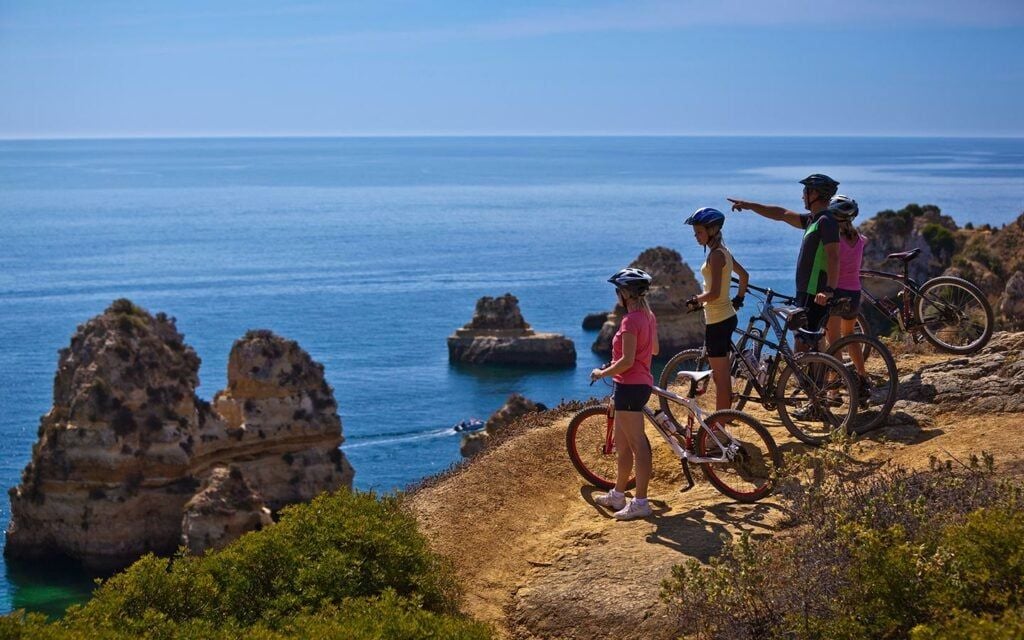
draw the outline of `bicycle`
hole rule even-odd
[[[910,332],[916,344],[924,339],[941,351],[963,355],[973,354],[984,347],[990,339],[994,328],[994,312],[984,293],[971,282],[952,276],[940,276],[932,278],[919,285],[909,277],[909,264],[920,254],[921,248],[887,255],[887,260],[900,260],[903,265],[903,274],[867,269],[859,271],[862,278],[883,280],[896,283],[900,288],[894,302],[890,297],[872,295],[865,287],[862,291],[863,298],[886,319],[895,324],[904,332]],[[866,317],[862,314],[858,321],[863,333],[874,336]]]
[[[691,383],[689,391],[685,397],[655,386],[651,390],[662,401],[670,402],[687,410],[685,422],[679,422],[662,410],[654,411],[645,405],[642,412],[679,459],[688,485],[680,490],[687,491],[695,485],[688,463],[698,464],[707,480],[724,495],[740,502],[755,502],[770,494],[782,465],[782,456],[773,438],[764,426],[749,414],[733,410],[724,410],[706,414],[694,400],[699,390],[699,383],[711,374],[707,373],[687,373]],[[566,444],[570,460],[582,477],[595,486],[605,490],[614,488],[617,463],[614,435],[614,409],[609,399],[608,403],[584,408],[571,419],[566,432]],[[627,488],[635,487],[635,477],[627,482]]]
[[[776,297],[792,304],[796,299],[771,290],[749,285],[747,290],[764,294],[759,313],[751,318],[745,331],[737,329],[739,341],[733,343],[731,353],[731,376],[747,380],[743,393],[734,393],[739,410],[749,401],[758,401],[767,411],[777,411],[784,426],[796,438],[810,445],[820,445],[838,429],[849,431],[854,429],[858,403],[858,388],[845,364],[826,353],[815,351],[793,353],[784,336],[788,330],[793,330],[809,344],[816,345],[824,335],[824,330],[810,331],[804,328],[805,310],[799,307],[776,306],[772,304]],[[689,371],[708,372],[710,365],[705,349],[701,347],[680,352],[667,362],[659,378],[659,386],[670,390],[682,373]],[[767,338],[768,328],[774,332],[777,342],[773,343]],[[762,353],[765,346],[774,351],[774,355]],[[662,410],[671,414],[671,407],[663,403]]]

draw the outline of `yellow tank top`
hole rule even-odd
[[[733,269],[733,260],[731,254],[723,245],[709,253],[700,270],[704,280],[703,287],[704,292],[708,292],[712,279],[712,274],[709,262],[711,256],[716,251],[721,251],[725,259],[725,263],[723,267],[719,294],[718,298],[705,304],[704,309],[706,324],[713,324],[724,321],[736,314],[731,302],[729,295],[731,276]]]

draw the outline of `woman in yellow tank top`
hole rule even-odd
[[[738,324],[736,311],[742,304],[749,278],[748,272],[735,260],[723,243],[722,232],[725,217],[720,211],[708,207],[699,209],[684,222],[694,227],[694,235],[698,243],[710,252],[700,270],[704,280],[702,293],[692,297],[685,302],[693,310],[703,306],[706,324],[705,344],[716,390],[716,410],[731,408],[732,389],[729,356],[732,335]],[[732,273],[736,273],[739,280],[738,296],[730,300],[728,295]]]

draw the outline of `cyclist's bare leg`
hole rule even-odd
[[[652,466],[652,456],[649,444],[644,431],[644,417],[641,412],[617,410],[615,415],[616,443],[628,443],[629,453],[629,462],[634,463],[636,472],[636,481],[635,498],[647,499],[647,492]],[[622,448],[620,444],[616,491],[624,490],[633,464],[624,465]]]
[[[826,327],[826,334],[828,345],[834,344],[838,339],[844,335],[848,335],[842,329],[843,320],[838,316],[829,316]]]
[[[850,346],[847,350],[858,374],[863,378],[867,376],[865,366],[864,355],[861,350]],[[853,334],[855,330],[856,319],[844,319],[841,319],[841,335],[845,336]]]
[[[731,408],[732,393],[732,385],[730,371],[730,359],[727,355],[726,357],[710,357],[708,358],[712,372],[712,377],[715,385],[716,393],[716,410],[728,409]]]
[[[614,438],[616,444],[617,462],[617,471],[615,491],[619,493],[624,493],[633,470],[634,457],[631,445],[622,426],[624,422],[629,420],[628,416],[623,419],[624,414],[636,412],[615,411]]]

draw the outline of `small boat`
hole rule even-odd
[[[484,428],[485,422],[482,420],[475,418],[469,418],[461,421],[452,427],[455,432],[471,432],[478,431]]]

